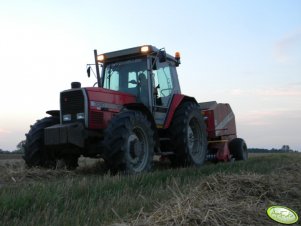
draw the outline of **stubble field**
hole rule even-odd
[[[0,155],[0,225],[278,225],[266,216],[266,209],[272,205],[284,205],[294,210],[301,216],[301,154],[293,153],[291,154],[263,154],[251,155],[248,161],[229,163],[208,163],[200,168],[192,168],[170,169],[168,163],[155,163],[155,169],[152,173],[130,176],[124,176],[120,175],[112,176],[105,172],[102,161],[84,158],[80,158],[80,166],[74,171],[68,171],[64,169],[50,170],[36,168],[27,170],[22,159],[17,155]]]

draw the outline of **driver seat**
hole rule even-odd
[[[138,77],[139,91],[139,96],[138,96],[141,102],[147,106],[149,105],[149,99],[148,95],[149,97],[148,88],[148,79],[147,79],[145,74],[143,73],[139,73]]]

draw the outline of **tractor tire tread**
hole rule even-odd
[[[56,117],[46,117],[42,119],[37,121],[34,125],[32,125],[26,137],[26,140],[24,146],[24,154],[23,159],[24,159],[27,166],[31,167],[35,166],[48,167],[53,167],[53,161],[49,156],[44,149],[44,128],[54,125],[59,123],[59,119]]]
[[[202,151],[207,152],[207,135],[204,121],[198,106],[195,102],[185,102],[179,106],[175,113],[171,124],[170,129],[171,138],[175,152],[175,155],[171,156],[170,159],[174,167],[183,166],[194,165],[198,166],[203,164],[205,160],[206,155],[205,154],[201,164],[196,164],[190,157],[187,152],[188,139],[187,138],[187,131],[188,127],[187,127],[190,114],[194,111],[199,111],[199,117],[198,119],[200,123],[203,144],[206,149]]]
[[[113,174],[120,172],[127,173],[131,173],[127,166],[126,159],[124,158],[124,154],[126,150],[125,143],[127,139],[134,124],[138,122],[144,124],[148,129],[145,131],[148,138],[153,138],[153,134],[154,132],[151,128],[151,124],[143,113],[137,111],[131,110],[126,110],[119,113],[112,119],[109,125],[105,131],[104,146],[105,146],[104,157],[107,166]],[[154,148],[154,139],[148,139],[150,150],[150,156],[153,156]],[[151,170],[152,166],[152,158],[153,157],[149,158],[145,168],[143,171],[147,171]]]

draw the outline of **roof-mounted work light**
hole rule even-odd
[[[103,54],[102,55],[98,55],[97,58],[98,61],[103,62],[105,58]]]
[[[149,46],[142,46],[140,50],[142,53],[146,53],[149,52]]]

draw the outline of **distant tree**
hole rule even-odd
[[[25,140],[23,140],[19,142],[16,147],[17,147],[17,150],[13,151],[13,153],[24,153],[24,148]]]
[[[19,142],[16,147],[17,147],[17,150],[22,150],[23,151],[25,143],[25,140],[23,140]]]
[[[284,152],[289,152],[290,150],[290,149],[289,145],[283,145],[281,149],[280,150]]]
[[[11,152],[0,149],[0,154],[10,154]]]

